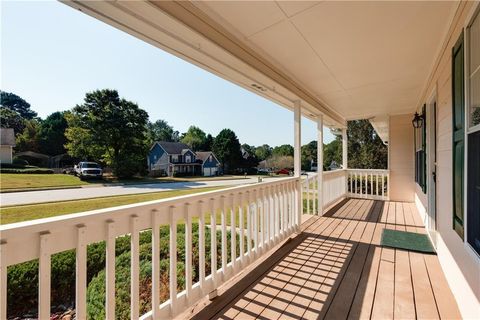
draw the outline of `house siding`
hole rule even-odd
[[[414,156],[411,152],[414,150],[413,141],[414,140],[411,120],[413,115],[390,116],[389,135],[389,139],[390,157],[389,161],[390,179],[390,200],[397,201],[404,201],[413,202],[414,198],[414,183],[412,178],[414,174]]]
[[[214,156],[213,158],[212,156],[212,161],[209,161],[208,158],[206,160],[203,165],[203,167],[208,168],[213,168],[218,166],[219,164],[219,163]]]
[[[149,169],[152,170],[155,165],[155,164],[165,153],[165,151],[157,144],[155,144],[150,151],[148,157],[148,161]]]
[[[3,145],[1,146],[0,147],[0,163],[11,164],[12,162],[12,146],[7,145]]]
[[[449,30],[446,42],[438,58],[425,91],[417,109],[419,112],[429,96],[435,89],[437,94],[437,210],[436,214],[437,234],[437,254],[450,286],[457,300],[463,318],[480,318],[480,258],[453,229],[452,142],[452,72],[451,61],[452,49],[477,4],[473,2],[461,2]],[[420,212],[428,210],[426,196],[417,186],[415,192],[417,206]]]

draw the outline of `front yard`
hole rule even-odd
[[[186,177],[160,177],[156,178],[150,177],[137,177],[124,180],[120,180],[108,175],[105,176],[103,180],[90,180],[82,181],[76,176],[64,174],[18,174],[2,173],[0,176],[0,191],[7,191],[11,192],[38,189],[59,188],[78,187],[95,184],[99,185],[120,183],[127,184],[153,183],[170,182],[214,181],[223,180],[236,180],[245,179],[245,176],[235,176],[231,175],[207,177],[198,176]],[[257,176],[246,176],[250,178]]]
[[[64,187],[79,186],[89,184],[88,182],[82,181],[77,177],[71,175],[61,174],[20,174],[2,173],[0,176],[0,190],[17,190],[36,188],[43,188]]]

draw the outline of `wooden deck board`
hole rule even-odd
[[[417,232],[426,232],[414,205],[408,203],[375,201],[363,199],[350,199],[333,213],[310,219],[308,228],[303,231],[301,239],[284,250],[274,264],[250,272],[250,285],[235,286],[214,300],[211,309],[207,306],[193,317],[199,319],[215,318],[222,319],[356,319],[379,318],[383,319],[444,318],[460,318],[459,311],[436,256],[379,246],[383,228]]]

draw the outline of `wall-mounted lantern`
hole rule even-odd
[[[417,112],[416,112],[412,121],[413,127],[416,128],[421,128],[423,125],[423,116],[418,114]]]

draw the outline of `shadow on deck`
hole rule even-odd
[[[460,318],[456,302],[449,288],[436,256],[380,246],[380,237],[384,228],[417,232],[425,232],[415,207],[410,203],[375,201],[362,199],[348,199],[333,208],[322,217],[313,217],[302,225],[302,233],[286,242],[265,260],[192,317],[194,319],[318,319],[403,318]]]

